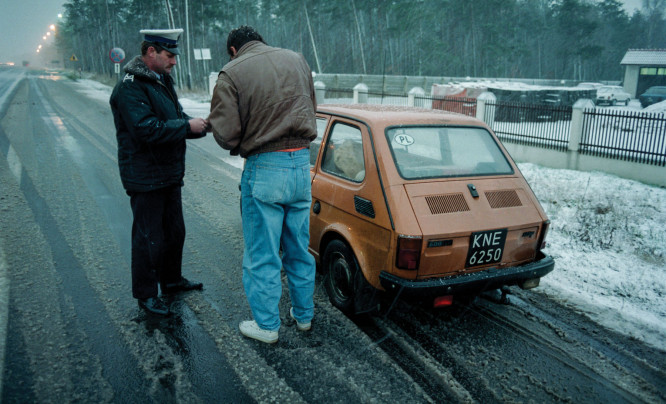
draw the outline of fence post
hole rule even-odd
[[[368,102],[368,86],[362,83],[358,83],[353,89],[353,103],[357,104],[359,103],[364,104]]]
[[[483,121],[487,124],[492,127],[494,122],[494,105],[492,106],[491,110],[486,113],[486,107],[488,103],[493,104],[496,102],[496,96],[491,92],[486,91],[481,94],[477,97],[476,118]]]
[[[569,151],[576,152],[580,151],[580,146],[583,130],[583,111],[587,108],[594,108],[594,103],[588,99],[579,99],[574,104],[572,108],[572,115],[568,148]]]
[[[315,91],[316,101],[318,105],[320,104],[324,104],[325,102],[325,94],[326,84],[321,81],[317,81],[314,83]]]
[[[209,85],[209,95],[212,97],[214,89],[216,85],[217,80],[219,73],[220,72],[210,72],[209,75],[208,79]]]
[[[422,98],[425,96],[425,90],[419,87],[413,87],[408,93],[408,106],[410,107],[414,107],[415,105],[415,97],[418,96]],[[424,100],[420,100],[420,104],[422,104]],[[419,105],[417,106],[422,107],[423,105]]]

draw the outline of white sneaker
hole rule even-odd
[[[240,331],[244,336],[258,340],[262,342],[269,343],[274,343],[278,341],[278,331],[273,331],[261,329],[254,320],[240,322],[239,327]]]
[[[311,322],[303,323],[298,322],[294,316],[293,312],[293,308],[294,307],[290,308],[290,317],[296,321],[298,330],[303,331],[307,331],[311,329]]]

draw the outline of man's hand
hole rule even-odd
[[[207,120],[202,118],[194,118],[190,120],[189,121],[190,131],[193,133],[203,133],[207,131],[209,126],[209,124]]]

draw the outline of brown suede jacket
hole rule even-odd
[[[304,147],[309,147],[310,142],[317,136],[315,117],[316,104],[312,74],[310,68],[302,55],[289,50],[268,46],[258,41],[252,41],[243,46],[238,52],[235,58],[224,66],[218,77],[211,102],[211,112],[209,118],[215,139],[222,148],[230,150],[232,155],[239,155],[245,157],[260,153]]]

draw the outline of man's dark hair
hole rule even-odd
[[[247,43],[253,41],[260,41],[265,43],[261,35],[254,30],[251,26],[244,25],[230,31],[227,41],[227,51],[231,57],[232,56],[231,47],[234,47],[238,52],[242,46],[243,46]]]
[[[160,53],[164,48],[152,42],[143,41],[141,45],[141,53],[144,57],[147,54],[148,48],[152,46],[157,51],[155,52]]]

